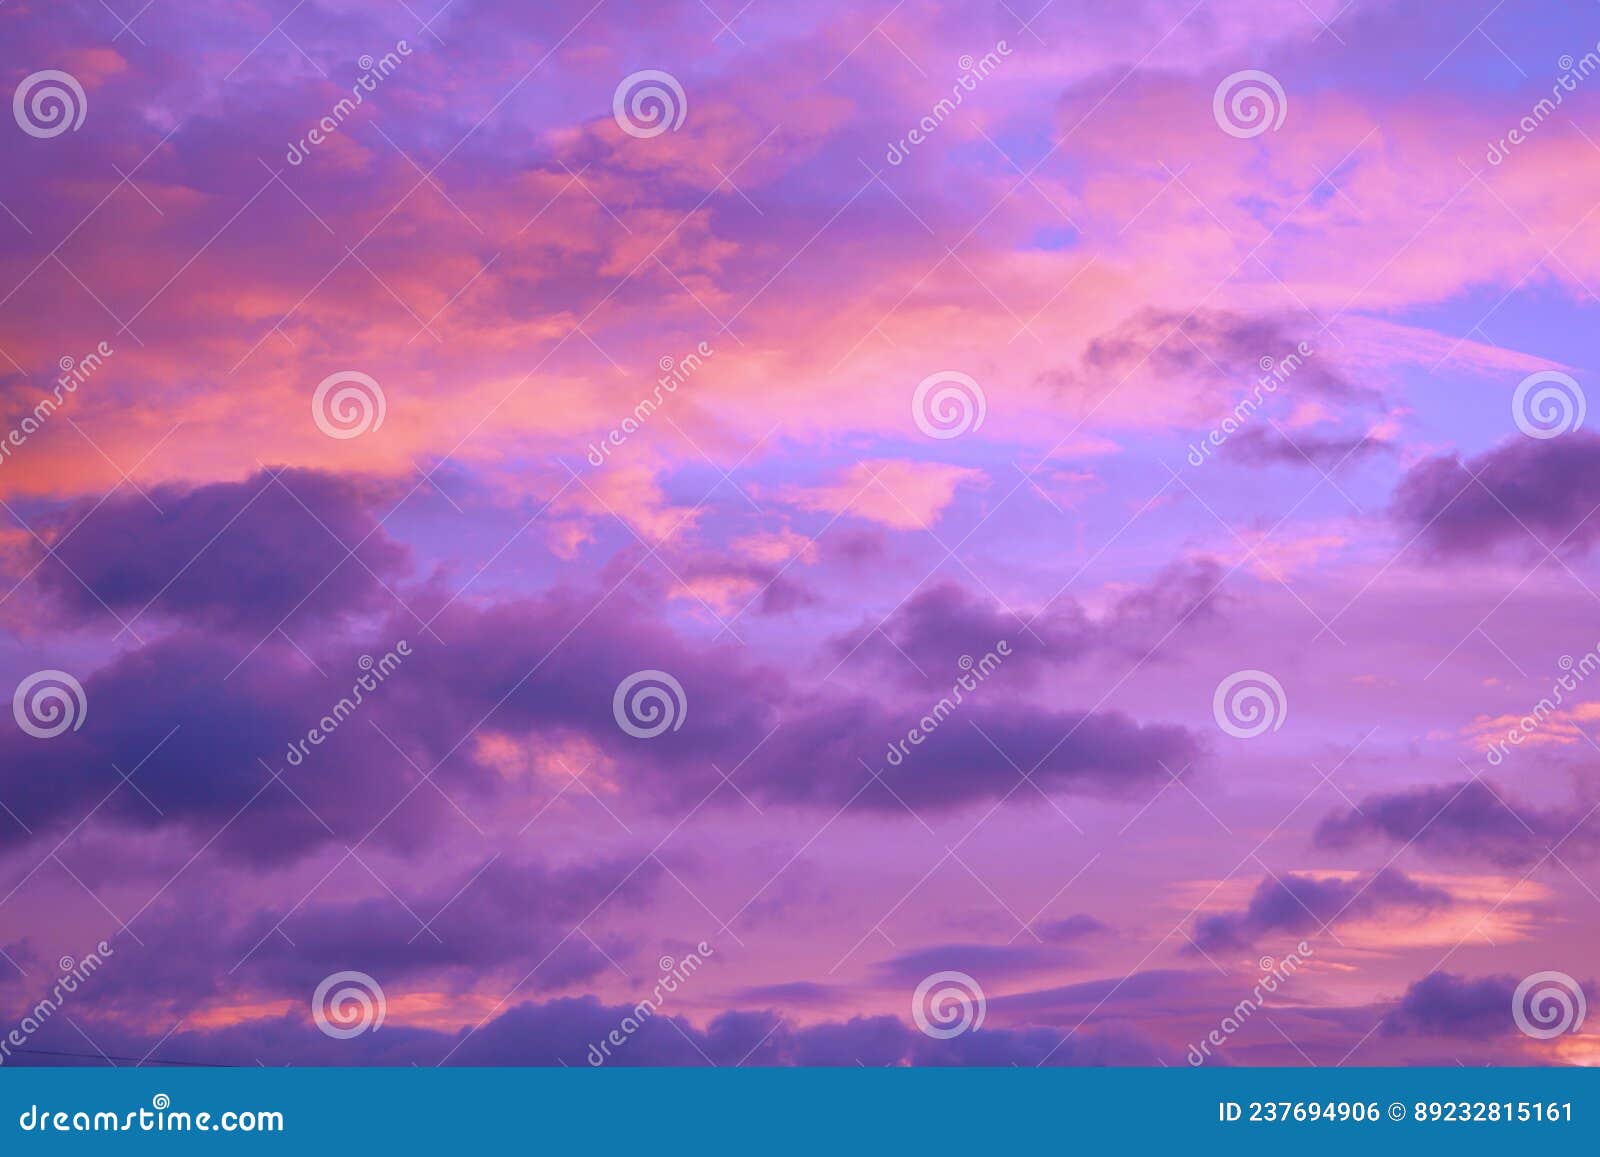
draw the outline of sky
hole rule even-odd
[[[12,1],[0,8],[0,80],[14,92],[0,180],[0,686],[15,693],[0,735],[0,1064],[444,1065],[1558,1065],[1600,1060],[1595,918],[1600,908],[1600,414],[1588,415],[1600,260],[1600,4],[1346,0],[833,3],[432,0]]]

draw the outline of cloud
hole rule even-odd
[[[1244,911],[1202,916],[1196,920],[1192,937],[1196,951],[1242,950],[1271,935],[1305,936],[1320,931],[1323,925],[1340,918],[1361,918],[1400,911],[1427,912],[1450,906],[1454,901],[1446,890],[1419,882],[1397,870],[1384,869],[1367,876],[1321,877],[1296,872],[1260,881]]]
[[[1133,1021],[1156,1019],[1192,1012],[1197,994],[1204,992],[1216,975],[1208,969],[1202,972],[1184,969],[1152,969],[1111,977],[1100,977],[1045,989],[1029,990],[990,997],[989,1010],[1018,1022],[1075,1026],[1104,1009],[1106,1017]]]
[[[1475,859],[1501,867],[1521,867],[1540,862],[1558,844],[1564,855],[1593,855],[1597,843],[1587,824],[1596,809],[1575,803],[1569,807],[1541,808],[1521,802],[1487,781],[1469,781],[1366,795],[1356,807],[1334,812],[1318,824],[1314,839],[1321,848],[1349,848],[1369,840],[1388,840],[1428,855],[1454,859]]]
[[[1446,972],[1434,972],[1409,986],[1397,1005],[1382,1021],[1382,1031],[1388,1035],[1442,1036],[1480,1039],[1509,1033],[1515,1029],[1512,999],[1518,981],[1509,975],[1470,979]]]
[[[884,981],[902,985],[914,986],[927,976],[940,971],[957,970],[976,977],[999,981],[1067,968],[1082,962],[1075,954],[1055,944],[1034,942],[1030,937],[1026,942],[999,945],[964,943],[931,945],[899,954],[876,965],[876,971]]]
[[[1518,802],[1487,781],[1472,780],[1368,795],[1356,807],[1333,812],[1319,823],[1314,836],[1317,846],[1335,850],[1351,848],[1367,841],[1382,840],[1409,847],[1426,855],[1487,862],[1503,867],[1524,867],[1538,862],[1558,843],[1563,854],[1580,855],[1593,854],[1597,838],[1583,826],[1595,810],[1575,804],[1564,808],[1541,808]]]
[[[356,645],[335,643],[321,656],[332,676],[323,677],[287,643],[269,642],[249,653],[250,642],[224,643],[222,636],[182,631],[120,656],[82,680],[89,708],[83,727],[44,744],[11,727],[0,731],[0,794],[40,841],[53,826],[80,819],[93,807],[97,820],[143,829],[182,827],[201,840],[215,838],[218,851],[262,863],[293,858],[326,841],[361,839],[408,788],[414,776],[373,723],[381,723],[403,742],[414,730],[406,724],[408,695],[401,688],[404,666],[347,723],[330,728],[331,736],[300,769],[284,768],[286,747],[333,713],[361,676]],[[408,811],[385,823],[380,840],[416,840],[431,824],[420,811]],[[118,769],[129,773],[137,790],[123,785]],[[377,709],[383,695],[390,697],[389,714]],[[273,782],[274,769],[286,772],[284,783]],[[395,644],[374,648],[379,658]]]
[[[1199,742],[1185,729],[1172,725],[1140,725],[1122,712],[1055,711],[983,700],[946,721],[925,743],[911,746],[899,765],[889,761],[888,750],[921,718],[916,709],[903,713],[864,699],[818,703],[784,721],[785,743],[770,755],[766,746],[739,778],[742,786],[756,785],[762,798],[832,807],[856,799],[862,807],[903,813],[904,809],[941,811],[1013,793],[1027,773],[1043,791],[1065,791],[1125,800],[1168,778],[1161,766],[1180,767],[1199,756]],[[880,772],[881,785],[861,764]]]
[[[865,660],[915,681],[952,681],[961,670],[957,665],[964,656],[976,663],[1004,641],[1012,653],[1004,658],[1013,671],[1033,672],[1048,664],[1068,662],[1086,652],[1094,640],[1092,625],[1082,608],[1070,598],[1037,613],[1011,611],[955,582],[944,581],[916,592],[879,624],[869,623],[837,638],[830,646],[842,658],[858,654]]]
[[[1035,930],[1043,940],[1052,942],[1069,941],[1110,931],[1109,926],[1097,919],[1086,914],[1076,914],[1066,918],[1036,926]]]
[[[497,855],[416,885],[370,845],[332,860],[311,877],[315,887],[261,901],[245,890],[226,901],[210,889],[220,875],[212,864],[157,894],[157,902],[138,917],[136,935],[114,935],[114,957],[73,1002],[90,1015],[148,1025],[166,1014],[199,1024],[226,1025],[284,1007],[302,1008],[324,976],[354,967],[373,976],[395,1004],[397,1020],[413,1020],[442,1008],[441,1020],[469,1015],[464,1009],[490,1007],[479,990],[496,984],[500,993],[518,981],[527,994],[589,983],[635,953],[631,938],[596,930],[592,941],[574,930],[603,908],[611,918],[638,910],[654,895],[663,874],[656,862],[624,856],[560,864]],[[13,978],[16,998],[25,1000],[39,982],[38,972],[24,980]]]
[[[35,528],[50,550],[38,549],[38,586],[72,621],[90,621],[110,611],[124,621],[148,613],[220,629],[267,634],[282,624],[288,631],[358,613],[393,609],[395,599],[385,588],[405,571],[409,552],[384,531],[371,509],[388,490],[355,478],[299,469],[261,470],[242,481],[189,488],[161,484],[146,494],[126,489],[100,503],[80,502],[57,508]]]
[[[949,464],[898,459],[874,459],[861,462],[841,473],[835,481],[809,486],[790,485],[781,491],[781,498],[803,509],[834,514],[848,514],[898,530],[914,530],[933,526],[952,501],[959,486],[986,480],[983,471]]]
[[[1600,486],[1600,436],[1579,431],[1545,441],[1519,436],[1464,462],[1458,454],[1435,456],[1417,464],[1401,479],[1394,496],[1393,514],[1404,531],[1418,535],[1428,552],[1438,560],[1484,556],[1503,546],[1523,555],[1542,558],[1551,548],[1583,553],[1600,537],[1600,523],[1590,518]]]
[[[1197,970],[993,994],[986,1030],[950,1043],[921,1038],[857,952],[837,984],[820,975],[915,878],[928,820],[1003,844],[997,892],[1039,903],[1079,864],[1040,795],[1086,797],[1090,832],[1219,742],[1207,708],[1220,670],[1258,662],[1288,679],[1317,626],[1274,580],[1287,576],[1318,612],[1348,603],[1323,681],[1302,679],[1279,758],[1220,744],[1268,807],[1340,719],[1369,714],[1401,758],[1456,726],[1402,692],[1408,658],[1454,644],[1509,585],[1464,563],[1566,535],[1571,552],[1591,548],[1592,435],[1506,445],[1510,384],[1571,347],[1600,253],[1592,229],[1561,239],[1598,196],[1589,142],[1554,125],[1472,180],[1462,169],[1538,95],[1493,79],[1503,61],[1478,37],[1450,58],[1448,83],[1417,86],[1462,35],[1449,5],[1358,5],[1329,20],[1367,70],[1305,48],[1322,25],[1300,0],[1194,8],[1191,0],[1056,5],[1030,19],[933,4],[875,13],[845,4],[727,14],[734,51],[708,53],[701,5],[450,4],[427,37],[389,0],[300,7],[273,37],[258,5],[153,5],[130,17],[153,52],[108,39],[102,6],[0,5],[6,76],[66,67],[90,92],[83,129],[46,142],[16,131],[0,226],[0,462],[4,688],[44,666],[73,670],[89,692],[86,726],[45,743],[0,727],[4,921],[29,971],[129,917],[151,952],[119,954],[113,1017],[80,1022],[112,1051],[137,1057],[171,1025],[138,1022],[140,1007],[202,993],[212,1022],[185,1021],[166,1045],[224,1061],[433,1063],[443,1056],[576,1062],[629,995],[604,951],[638,977],[703,903],[760,933],[716,981],[632,1042],[651,1063],[1150,1063],[1180,1031],[1233,1005],[1248,978]],[[1381,788],[1365,814],[1329,816],[1315,856],[1304,810],[1275,836],[1284,862],[1316,866],[1230,899],[1199,936],[1263,942],[1346,905],[1369,921],[1304,976],[1311,1009],[1272,1015],[1319,1063],[1343,1058],[1408,980],[1409,947],[1471,925],[1503,893],[1497,878],[1360,877],[1373,848],[1531,866],[1548,847],[1592,851],[1585,812],[1527,784],[1534,806]],[[1053,983],[1096,929],[1082,916],[981,945],[1004,915],[933,905],[886,951],[907,971],[952,952],[1017,983]],[[1129,947],[1156,916],[1139,907],[1216,851],[1168,794],[1131,832],[1135,869],[1105,877],[1095,911],[1128,913]],[[346,1049],[307,1025],[305,981],[363,958],[394,981],[394,1021]],[[1232,534],[1163,482],[1176,446],[1219,424],[1302,339],[1317,345],[1220,455],[1244,465],[1190,476]],[[1556,654],[1584,592],[1553,568],[1497,610],[1496,646]],[[1579,884],[1561,872],[1478,929],[1508,953],[1535,936],[1582,946]],[[1216,82],[1246,64],[1283,78],[1292,105],[1282,131],[1234,142],[1212,120]],[[672,69],[690,99],[683,131],[634,140],[610,116],[617,81],[651,63]],[[917,381],[946,368],[972,374],[988,398],[984,426],[948,442],[920,436],[908,408]],[[324,436],[309,413],[317,382],[348,368],[373,375],[389,401],[383,429],[347,441]],[[955,60],[1005,36],[1017,50],[900,166],[878,160],[948,87]],[[646,742],[611,716],[618,683],[648,667],[670,671],[686,690],[685,726]],[[301,164],[283,153],[350,91],[351,63],[405,35],[416,50]],[[1350,457],[1361,503],[1400,484],[1389,520],[1347,516],[1337,493],[1263,485]],[[23,445],[3,437],[101,337],[117,349]],[[580,935],[563,936],[678,821],[667,856],[684,883],[656,896],[647,863]],[[1432,679],[1453,705],[1506,657],[1468,645]],[[947,712],[952,677],[1004,637],[1013,650],[992,680]],[[412,653],[344,719],[361,662],[404,639]],[[1353,588],[1416,532],[1439,572],[1388,566],[1365,596]],[[653,395],[663,366],[710,339],[716,350],[672,391]],[[1406,449],[1379,412],[1404,395],[1406,429],[1436,442]],[[532,1006],[491,1007],[534,964]],[[298,761],[287,751],[336,711],[340,726]],[[1260,1019],[1261,1057],[1299,1061]],[[1473,326],[1505,291],[1494,339]]]
[[[1147,306],[1125,317],[1112,328],[1092,339],[1084,349],[1081,370],[1071,374],[1052,374],[1046,379],[1073,393],[1099,398],[1112,385],[1128,383],[1133,391],[1166,398],[1169,412],[1178,422],[1211,425],[1238,402],[1263,392],[1306,395],[1352,403],[1376,402],[1376,392],[1350,382],[1334,368],[1326,354],[1301,355],[1297,350],[1308,334],[1298,330],[1285,318],[1251,315],[1220,309],[1200,309],[1186,314]],[[1262,359],[1277,363],[1292,358],[1300,363],[1287,374],[1276,377]],[[1173,411],[1171,383],[1183,382],[1185,402]]]
[[[681,582],[666,589],[669,597],[699,601],[721,616],[739,616],[747,606],[763,614],[783,614],[814,605],[818,602],[817,596],[799,580],[797,570],[783,561],[749,560],[711,550],[696,550],[684,565],[674,568]]]
[[[737,990],[732,996],[734,1001],[747,1006],[772,1006],[787,1007],[826,1006],[840,1001],[843,994],[835,986],[809,981],[793,981],[773,984],[751,986]]]
[[[1219,606],[1221,569],[1208,558],[1170,565],[1157,572],[1146,585],[1113,592],[1108,608],[1096,619],[1076,600],[1063,594],[1041,608],[1005,608],[996,600],[948,580],[929,586],[907,599],[883,621],[866,624],[833,640],[832,650],[842,658],[858,656],[916,684],[938,684],[954,678],[964,658],[977,662],[1004,640],[1010,649],[996,675],[1008,679],[1020,676],[1026,683],[1051,666],[1071,664],[1099,650],[1143,656],[1184,626],[1205,621]]]
[[[425,893],[408,896],[404,905],[386,892],[359,900],[324,900],[278,916],[265,911],[238,928],[227,947],[230,968],[248,956],[251,974],[296,997],[347,961],[360,961],[364,970],[387,980],[397,989],[413,979],[453,974],[459,983],[474,983],[508,965],[515,978],[527,977],[534,987],[554,987],[589,980],[613,966],[602,951],[571,932],[601,906],[638,909],[652,895],[663,873],[656,861],[625,857],[559,866],[497,858],[427,886]],[[563,960],[556,951],[571,948]],[[615,943],[611,953],[625,955]]]
[[[957,1038],[936,1041],[895,1016],[863,1016],[801,1027],[768,1012],[725,1011],[701,1028],[666,1009],[641,1019],[632,1005],[607,1005],[591,995],[510,1006],[476,1027],[452,1032],[408,1026],[388,1019],[381,1030],[341,1041],[324,1037],[303,1008],[211,1031],[182,1027],[165,1038],[134,1032],[113,1022],[82,1021],[106,1053],[137,1058],[151,1052],[153,1061],[217,1064],[375,1065],[586,1066],[595,1063],[620,1066],[821,1066],[832,1067],[920,1065],[1156,1065],[1173,1054],[1126,1026],[1086,1029],[1067,1038],[1058,1029],[986,1026]],[[29,1043],[36,1050],[56,1049],[80,1057],[77,1063],[103,1063],[63,1021],[50,1021]],[[11,1064],[75,1063],[72,1059],[35,1054],[13,1056]],[[627,1019],[639,1026],[618,1045],[607,1040]]]
[[[1006,696],[978,697],[874,783],[869,768],[883,768],[889,747],[937,706],[919,695],[901,705],[875,693],[807,689],[776,668],[755,662],[736,643],[706,644],[683,638],[657,616],[647,596],[555,590],[540,598],[442,605],[432,591],[414,592],[439,636],[415,637],[404,614],[371,627],[366,641],[333,636],[300,644],[213,635],[187,628],[115,658],[83,679],[92,710],[84,727],[44,745],[17,730],[0,730],[0,795],[40,840],[51,825],[77,818],[104,796],[101,818],[143,829],[179,824],[204,839],[217,835],[217,851],[266,863],[294,859],[322,843],[373,837],[383,844],[405,845],[458,820],[441,800],[394,810],[394,800],[413,795],[415,768],[437,773],[440,786],[470,811],[497,815],[511,790],[500,762],[473,737],[505,736],[532,753],[586,744],[641,806],[678,814],[722,785],[717,768],[738,768],[737,785],[760,801],[836,809],[854,801],[871,810],[948,809],[1007,796],[1030,770],[1037,787],[1125,798],[1197,756],[1199,742],[1181,726],[1139,723],[1119,711],[1088,712],[1036,706]],[[669,671],[685,689],[688,724],[644,744],[621,730],[613,713],[613,693],[628,676],[646,668]],[[217,571],[218,590],[192,589],[181,605],[200,621],[240,621],[251,613],[227,571]],[[403,640],[411,651],[378,686],[354,693],[364,657],[382,657]],[[136,769],[139,793],[119,786],[118,768]],[[315,728],[326,735],[319,745],[294,747]]]
[[[1252,427],[1231,436],[1226,445],[1225,455],[1252,466],[1286,465],[1319,467],[1327,471],[1347,461],[1359,461],[1376,453],[1391,449],[1390,443],[1370,434],[1336,434],[1320,435],[1301,431],[1291,434],[1270,428]]]

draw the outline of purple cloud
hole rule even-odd
[[[386,489],[351,478],[307,470],[259,471],[243,481],[188,488],[162,484],[143,494],[126,489],[101,503],[82,502],[53,510],[35,529],[53,548],[39,551],[38,585],[72,621],[90,621],[111,611],[126,619],[147,613],[220,629],[266,634],[283,624],[288,631],[359,612],[391,610],[396,602],[384,589],[404,572],[409,552],[383,531],[371,509]]]
[[[1541,559],[1548,550],[1564,547],[1574,553],[1585,551],[1600,537],[1600,524],[1590,519],[1600,487],[1600,436],[1578,430],[1558,438],[1541,440],[1519,436],[1466,461],[1456,454],[1437,456],[1418,463],[1399,482],[1392,508],[1403,530],[1417,534],[1432,556],[1445,560],[1484,554],[1504,546]]]
[[[1506,1034],[1516,1029],[1512,1011],[1512,999],[1518,980],[1509,976],[1495,976],[1471,979],[1445,972],[1434,972],[1410,985],[1394,1009],[1382,1021],[1382,1032],[1392,1036],[1407,1035],[1482,1038]]]
[[[1321,878],[1295,873],[1260,881],[1245,910],[1197,918],[1192,936],[1196,948],[1203,951],[1244,949],[1270,934],[1310,935],[1340,915],[1370,915],[1382,910],[1397,908],[1431,910],[1450,906],[1452,899],[1445,890],[1418,882],[1395,869],[1385,869],[1370,875],[1351,878]]]
[[[1424,854],[1456,859],[1484,861],[1503,867],[1524,867],[1540,861],[1558,843],[1566,854],[1585,855],[1593,852],[1597,836],[1586,825],[1594,810],[1576,805],[1566,808],[1543,808],[1512,802],[1504,792],[1485,782],[1475,780],[1368,795],[1354,808],[1340,810],[1322,819],[1313,836],[1319,847],[1337,850],[1353,847],[1367,841],[1380,840],[1411,847]]]

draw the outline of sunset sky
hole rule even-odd
[[[1562,973],[1568,1002],[1600,999],[1600,410],[1584,413],[1600,374],[1600,5],[1581,0],[1132,0],[840,3],[443,0],[13,0],[0,6],[0,77],[13,96],[0,183],[0,690],[18,693],[0,731],[0,1039],[91,952],[104,960],[3,1064],[570,1064],[633,1017],[604,1064],[1186,1065],[1212,1032],[1206,1065],[1584,1064],[1600,1060],[1600,1011],[1551,1036],[1528,1032],[1513,994],[1536,973]],[[319,985],[360,972],[383,1019],[339,1036],[313,1010]],[[968,1024],[918,1000],[952,972]],[[1293,953],[1293,973],[1243,1018],[1235,1011]]]

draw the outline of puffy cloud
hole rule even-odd
[[[1244,910],[1198,917],[1191,939],[1199,951],[1244,949],[1264,938],[1281,932],[1296,937],[1312,935],[1337,918],[1368,917],[1400,911],[1416,914],[1450,906],[1454,902],[1448,890],[1416,881],[1398,870],[1384,869],[1370,875],[1351,877],[1321,877],[1297,872],[1261,880]]]
[[[128,488],[102,501],[70,504],[54,510],[34,528],[44,543],[37,548],[38,584],[72,619],[92,619],[109,611],[137,632],[142,615],[177,618],[206,627],[266,635],[281,626],[290,632],[355,613],[393,610],[397,597],[388,588],[404,574],[409,552],[386,532],[372,510],[392,490],[354,478],[293,468],[258,471],[243,481],[186,488],[167,483],[143,493]]]
[[[1600,436],[1581,431],[1546,440],[1519,436],[1466,461],[1456,454],[1431,457],[1412,467],[1397,487],[1393,506],[1395,516],[1407,533],[1415,533],[1430,553],[1440,559],[1457,559],[1488,554],[1503,546],[1537,559],[1553,548],[1572,553],[1586,552],[1600,534],[1600,524],[1589,518],[1594,505],[1592,496],[1600,486]]]
[[[864,693],[807,690],[774,668],[749,662],[734,643],[703,646],[683,638],[628,596],[555,591],[540,599],[440,606],[430,617],[438,637],[406,637],[407,621],[399,615],[378,627],[378,646],[341,638],[326,642],[317,661],[292,642],[225,640],[184,630],[119,656],[85,680],[94,711],[87,726],[43,745],[17,730],[0,732],[0,790],[22,822],[37,828],[75,818],[104,795],[103,817],[139,827],[181,823],[204,838],[243,808],[218,839],[219,850],[264,861],[293,858],[324,842],[360,838],[377,824],[379,841],[404,843],[452,821],[450,812],[422,806],[388,814],[412,780],[412,762],[493,811],[504,781],[496,763],[468,741],[486,727],[539,748],[581,739],[615,763],[614,776],[652,805],[675,812],[704,798],[722,782],[716,767],[741,768],[738,784],[759,799],[837,809],[858,798],[862,807],[885,810],[954,808],[1007,795],[1019,781],[1016,763],[1042,788],[1122,798],[1165,778],[1160,765],[1181,766],[1197,755],[1198,741],[1180,726],[1138,723],[1122,712],[1057,710],[991,697],[929,727],[921,718],[937,706],[917,699],[898,705]],[[613,692],[632,672],[651,668],[671,672],[684,688],[691,724],[643,744],[620,729],[613,712]],[[201,619],[230,615],[240,592],[222,571],[215,591],[196,588],[187,596]],[[409,651],[380,682],[364,672],[360,657],[380,659],[404,640]],[[915,725],[927,736],[892,758],[887,753]],[[118,768],[139,768],[137,792],[118,789]],[[358,696],[357,678],[376,682]]]
[[[1332,849],[1348,848],[1369,840],[1383,840],[1413,848],[1424,854],[1464,860],[1477,860],[1505,867],[1525,867],[1542,861],[1558,845],[1563,855],[1589,855],[1596,847],[1596,837],[1588,824],[1596,809],[1579,805],[1551,808],[1510,801],[1514,798],[1484,781],[1474,780],[1369,795],[1352,808],[1340,810],[1322,819],[1314,836],[1319,846]]]
[[[1004,641],[1009,651],[996,673],[1001,677],[1029,680],[1052,665],[1074,663],[1099,650],[1145,656],[1184,627],[1206,621],[1222,602],[1220,568],[1208,558],[1169,566],[1157,572],[1146,585],[1112,591],[1106,609],[1097,619],[1065,592],[1039,609],[1004,608],[995,599],[948,580],[920,589],[882,621],[850,631],[833,642],[833,650],[843,658],[858,656],[915,682],[937,684],[954,675],[966,658],[978,662]]]
[[[1515,1030],[1512,997],[1518,981],[1511,976],[1495,976],[1470,979],[1447,972],[1433,972],[1409,986],[1391,1012],[1383,1019],[1382,1030],[1385,1034],[1480,1038],[1506,1034]]]

